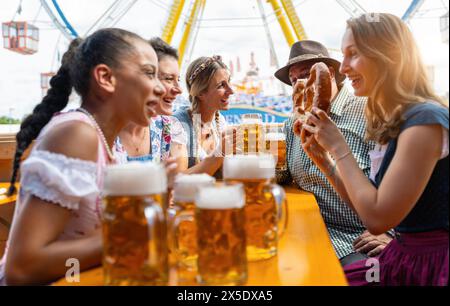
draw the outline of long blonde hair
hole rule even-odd
[[[186,83],[189,94],[189,99],[191,103],[191,110],[194,121],[194,114],[199,114],[199,105],[200,103],[199,96],[207,91],[211,82],[218,70],[223,69],[229,70],[228,68],[223,62],[220,56],[216,56],[210,57],[201,57],[193,61],[188,67],[186,75]],[[220,137],[221,133],[220,120],[220,113],[218,110],[215,114],[216,131],[214,132]],[[201,138],[201,134],[198,130],[198,124],[194,122],[193,123],[195,135],[197,139],[196,146],[196,153],[199,149],[199,141]]]
[[[347,21],[348,28],[352,31],[358,51],[364,56],[374,62],[377,68],[375,84],[371,91],[366,109],[367,129],[366,138],[385,145],[390,139],[396,138],[399,134],[401,126],[404,121],[403,112],[411,105],[432,100],[443,104],[442,100],[434,92],[418,48],[411,32],[405,23],[396,16],[384,13],[376,14],[365,14],[360,17],[351,19]]]

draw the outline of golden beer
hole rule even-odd
[[[256,154],[263,151],[264,147],[264,137],[263,139],[264,132],[262,119],[259,114],[248,114],[242,116],[242,122],[239,128],[239,132],[238,136],[242,139],[243,150],[240,151],[244,154]]]
[[[174,205],[171,210],[170,227],[170,239],[171,251],[174,255],[178,267],[182,269],[195,270],[197,266],[197,232],[195,220],[195,198],[199,188],[207,186],[212,186],[215,182],[215,178],[205,174],[197,174],[195,175],[181,175],[176,178],[174,186]]]
[[[276,170],[284,171],[287,170],[286,149],[286,135],[283,133],[266,133],[265,136],[265,152],[272,155],[276,157],[277,161]]]
[[[245,196],[242,185],[236,184],[232,186],[207,187],[200,189],[196,201],[196,210],[198,258],[198,280],[201,284],[210,285],[243,285],[247,280],[247,267],[246,246],[245,223],[245,213],[244,209],[245,201]]]
[[[223,175],[226,183],[242,183],[245,189],[246,199],[245,211],[246,221],[247,255],[248,261],[256,261],[271,258],[277,254],[279,222],[285,216],[281,214],[284,208],[284,202],[282,188],[270,182],[275,177],[275,162],[272,155],[242,155],[226,157],[224,163]]]
[[[166,201],[167,180],[164,168],[154,164],[131,163],[129,164],[109,166],[106,171],[104,187],[103,210],[103,264],[105,285],[168,285],[168,255],[166,221],[164,208]]]

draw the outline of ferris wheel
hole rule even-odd
[[[185,12],[182,32],[183,34],[179,45],[180,59],[180,65],[182,64],[185,54],[197,37],[207,0],[172,0],[172,4],[168,7],[162,7],[167,9],[168,13],[167,19],[163,30],[161,36],[166,42],[171,43],[175,32],[182,19],[182,12]],[[77,30],[67,18],[57,0],[40,0],[42,6],[50,17],[55,26],[58,28],[66,39],[70,40],[80,36],[85,36],[99,28],[110,27],[118,23],[130,10],[138,1],[136,0],[115,0],[94,24],[85,33],[81,34]],[[280,25],[288,44],[291,45],[297,40],[302,40],[307,38],[305,31],[295,10],[295,7],[292,0],[265,0],[270,4],[273,9],[273,13]],[[273,44],[267,24],[262,0],[253,0],[257,3],[266,32],[273,54],[275,54]],[[155,0],[159,6],[168,4],[163,4]]]
[[[81,33],[76,29],[68,18],[57,0],[40,0],[41,5],[44,9],[51,19],[55,27],[59,29],[64,37],[69,40],[81,36],[85,36],[100,28],[111,27],[117,24],[136,4],[139,0],[114,0],[95,22],[93,23],[85,33]],[[195,38],[203,16],[206,0],[172,0],[170,5],[159,0],[152,0],[160,7],[167,10],[168,14],[164,29],[161,35],[164,40],[171,43],[175,31],[181,19],[182,12],[186,11],[184,16],[185,18],[183,30],[184,34],[179,46],[181,57],[183,57],[190,41],[193,37]],[[299,4],[294,4],[292,0],[264,0],[271,6],[284,35],[289,45],[291,45],[297,40],[307,39],[307,34],[296,12],[296,8]],[[354,17],[366,13],[366,10],[355,0],[335,0],[350,16]],[[404,14],[403,19],[406,23],[410,20],[418,13],[425,0],[413,0]],[[264,11],[262,0],[254,0],[258,5],[265,30],[270,42],[270,32],[265,21],[267,16]]]
[[[163,3],[159,0],[151,0],[168,11],[166,22],[163,30],[161,36],[166,42],[171,43],[175,32],[179,28],[179,24],[183,23],[182,36],[178,46],[180,57],[180,66],[185,62],[189,62],[195,43],[203,17],[205,7],[207,0],[172,0],[169,7],[167,3]],[[271,53],[272,62],[278,67],[279,65],[267,19],[272,16],[279,24],[288,45],[291,46],[295,41],[307,39],[307,34],[297,14],[296,9],[299,5],[298,0],[296,4],[291,0],[251,0],[256,2],[260,13],[261,24],[264,28],[269,45]],[[60,30],[62,34],[68,41],[80,36],[85,36],[100,28],[111,27],[118,23],[135,5],[139,0],[115,0],[89,28],[85,33],[80,33],[67,17],[62,8],[57,0],[40,0],[41,5],[49,16],[56,28]],[[352,16],[355,16],[366,12],[356,0],[335,0],[341,7]],[[263,2],[267,2],[273,11],[271,14],[266,14]],[[183,16],[185,20],[182,21]],[[184,16],[181,15],[185,12]]]
[[[173,0],[169,1],[155,0],[146,0],[167,11],[167,17],[161,37],[170,44],[179,24],[183,23],[183,35],[178,47],[182,58],[195,40],[202,21],[206,0]],[[115,26],[136,4],[139,0],[111,0],[106,8],[87,30],[83,32],[74,25],[63,9],[58,0],[39,0],[41,7],[46,12],[54,26],[60,31],[63,37],[69,41],[77,37],[85,37],[97,29]],[[295,9],[306,1],[284,0],[250,0],[257,3],[260,11],[261,25],[265,27],[267,38],[271,42],[270,31],[267,25],[267,15],[264,11],[263,2],[267,2],[271,7],[285,37],[288,45],[292,45],[296,40],[302,40],[308,37]],[[335,0],[350,16],[354,17],[367,12],[356,0]],[[403,16],[403,21],[408,22],[420,13],[425,0],[412,0]],[[29,23],[25,32],[29,30],[35,41],[38,41],[38,34],[32,32],[38,32],[38,28]],[[448,7],[441,19],[444,29],[446,19],[448,25]],[[29,48],[28,52],[21,52],[25,54],[33,54],[33,48]]]
[[[169,1],[157,0],[107,0],[103,8],[91,13],[99,17],[88,26],[81,27],[74,19],[73,15],[65,2],[63,7],[61,0],[39,0],[40,6],[39,11],[43,10],[49,16],[51,24],[60,32],[66,43],[77,37],[84,37],[100,28],[113,27],[118,23],[135,7],[138,2],[145,3],[151,3],[166,14],[163,28],[160,35],[165,41],[177,47],[180,54],[180,66],[190,61],[190,57],[193,53],[197,37],[202,25],[207,19],[203,17],[207,0],[173,0]],[[295,41],[307,39],[307,32],[303,26],[297,11],[306,0],[249,0],[255,2],[259,15],[258,20],[260,26],[264,28],[271,54],[271,61],[274,66],[280,66],[272,38],[269,23],[276,21],[279,25],[286,42],[290,47]],[[33,54],[37,52],[39,37],[39,29],[30,22],[19,23],[13,20],[3,24],[3,39],[5,48],[23,54]],[[349,16],[354,17],[366,13],[364,7],[355,0],[336,0],[336,2]],[[424,13],[423,4],[430,0],[412,0],[402,19],[406,22]],[[448,42],[448,7],[445,14],[441,19],[441,29],[444,41]],[[53,72],[43,73],[42,89],[45,89],[47,80],[52,76]],[[180,40],[174,43],[174,32],[182,33]],[[238,18],[222,18],[221,20],[240,19]],[[272,12],[267,12],[268,8]],[[20,9],[22,1],[20,0]]]

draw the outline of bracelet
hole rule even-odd
[[[348,152],[342,156],[336,159],[335,160],[335,164],[336,164],[340,161],[347,157],[348,156],[352,154],[352,152],[350,151]]]

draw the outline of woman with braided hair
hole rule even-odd
[[[191,106],[179,109],[174,115],[181,123],[187,135],[187,144],[188,168],[187,173],[205,173],[213,175],[219,170],[222,165],[225,147],[225,142],[229,139],[235,142],[235,134],[231,130],[227,130],[227,124],[220,111],[229,109],[229,97],[234,93],[230,84],[230,74],[227,67],[222,61],[221,56],[214,56],[212,57],[201,57],[192,62],[188,68],[186,76],[186,80]]]
[[[82,270],[101,264],[102,247],[99,191],[102,185],[102,172],[108,164],[116,162],[112,147],[120,131],[131,121],[141,125],[148,125],[162,96],[165,92],[158,78],[158,60],[155,52],[148,43],[137,35],[121,29],[103,29],[92,34],[82,42],[78,40],[72,42],[68,52],[64,55],[61,67],[50,83],[51,87],[46,96],[23,123],[17,137],[17,149],[11,183],[15,182],[22,154],[35,139],[29,158],[21,165],[21,187],[6,251],[0,262],[0,284],[20,285],[25,284],[46,284],[65,275],[67,270],[66,263],[68,259],[77,259]],[[67,113],[60,113],[67,105],[73,87],[81,97],[81,108]]]

